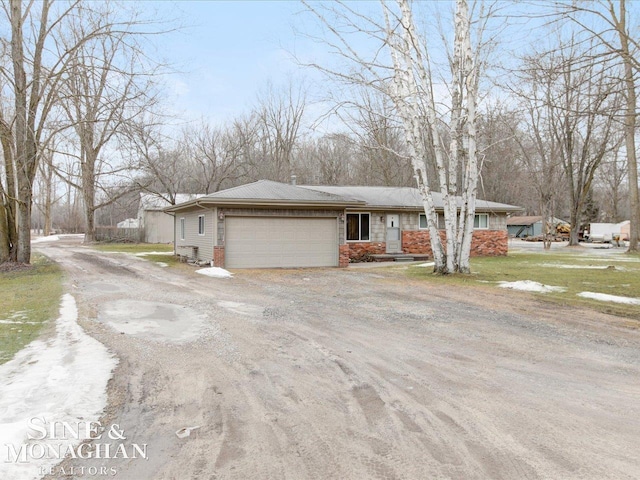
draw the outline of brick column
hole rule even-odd
[[[350,249],[348,244],[344,244],[339,246],[339,267],[346,267],[349,265],[350,255]]]
[[[226,267],[225,266],[225,247],[223,246],[214,246],[214,266],[222,268]]]

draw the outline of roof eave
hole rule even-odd
[[[303,207],[326,208],[344,208],[356,206],[365,206],[364,202],[355,201],[351,202],[340,202],[289,200],[249,199],[231,199],[213,198],[211,199],[200,199],[165,208],[163,211],[168,212],[183,210],[199,206],[207,206],[212,207],[225,206],[230,207],[234,206],[269,207],[281,207],[296,208]]]
[[[405,206],[383,205],[370,205],[365,203],[362,207],[357,207],[371,210],[404,211],[424,211],[423,206]],[[477,212],[510,212],[523,210],[519,207],[493,207],[477,206],[475,210]],[[435,211],[443,211],[445,207],[441,206],[436,206]]]

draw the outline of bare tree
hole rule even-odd
[[[17,239],[18,235],[17,226],[17,189],[15,177],[14,152],[15,144],[12,128],[6,120],[0,108],[0,142],[2,146],[3,154],[3,178],[4,182],[0,179],[0,263],[7,261],[17,262]]]
[[[98,201],[98,195],[107,191],[104,184],[105,179],[113,179],[130,168],[120,159],[119,163],[113,154],[102,154],[108,145],[115,146],[115,140],[125,132],[127,125],[154,103],[153,86],[154,67],[149,64],[141,53],[135,37],[139,34],[134,28],[138,22],[135,18],[131,18],[117,30],[113,28],[115,4],[104,3],[98,11],[79,9],[79,14],[71,29],[71,44],[77,44],[82,38],[87,39],[91,31],[105,31],[104,35],[86,40],[75,50],[60,89],[60,103],[77,137],[79,150],[78,158],[81,172],[79,188],[82,193],[86,221],[85,242],[95,242],[95,213],[97,209],[116,200],[113,193],[126,194],[127,188],[112,189]]]
[[[523,164],[524,160],[519,141],[524,139],[523,132],[519,126],[524,115],[519,113],[511,103],[494,102],[483,109],[479,116],[478,129],[478,147],[481,170],[479,190],[483,198],[489,198],[493,201],[521,206],[532,215],[539,209],[539,202],[529,170]],[[534,138],[530,134],[527,139]]]
[[[294,150],[300,138],[300,131],[306,106],[306,97],[302,88],[295,88],[291,82],[285,88],[278,90],[270,82],[258,100],[258,104],[254,110],[255,119],[259,137],[259,157],[254,167],[257,177],[280,181],[287,181],[293,172],[292,167]]]
[[[224,186],[235,186],[238,180],[245,175],[250,151],[255,145],[255,135],[253,131],[247,131],[246,127],[251,124],[240,119],[226,127],[216,128],[204,123],[186,131],[182,140],[183,149],[188,149],[188,155],[187,164],[195,191],[207,194],[218,191]]]
[[[390,186],[409,186],[415,183],[413,169],[404,142],[404,133],[393,112],[393,108],[388,97],[377,95],[373,92],[363,91],[355,115],[348,120],[359,142],[360,155],[365,163],[363,167],[369,171],[368,184]],[[434,180],[434,172],[430,172],[427,178]],[[426,166],[428,169],[432,162],[426,162]],[[432,183],[430,187],[438,186]]]
[[[329,185],[343,185],[360,182],[371,170],[360,172],[358,161],[359,151],[356,139],[345,133],[333,133],[317,138],[310,138],[301,143],[298,149],[297,160],[295,166],[295,173],[299,181],[303,183]]]
[[[599,197],[605,217],[610,219],[614,222],[619,222],[627,218],[628,212],[625,211],[625,200],[628,196],[625,186],[626,177],[628,173],[626,162],[626,155],[622,152],[624,144],[624,137],[613,145],[612,151],[602,163],[597,173],[597,177],[598,183],[601,193]]]
[[[560,147],[557,137],[552,130],[550,118],[555,99],[554,78],[547,70],[541,68],[541,58],[535,55],[525,60],[525,64],[522,68],[522,81],[510,88],[517,100],[522,113],[520,118],[513,118],[506,124],[520,149],[522,157],[521,167],[526,170],[532,183],[536,189],[539,212],[543,218],[543,236],[545,249],[551,249],[552,231],[558,198],[564,193],[564,172],[560,158]]]
[[[636,147],[636,132],[638,108],[637,103],[636,81],[640,72],[640,41],[637,35],[638,25],[630,25],[627,6],[631,3],[626,0],[599,0],[591,2],[574,2],[558,5],[563,18],[569,18],[583,29],[586,33],[599,41],[607,49],[607,54],[620,60],[623,66],[623,73],[621,77],[624,85],[625,105],[624,124],[630,206],[630,233],[629,252],[637,252],[640,233],[640,203],[638,187],[638,169]],[[589,21],[595,19],[595,25]]]
[[[43,235],[50,235],[52,231],[52,225],[53,207],[62,197],[57,195],[56,188],[56,182],[57,178],[55,174],[54,157],[55,148],[48,147],[41,149],[42,160],[39,164],[39,174],[37,178],[40,194],[40,201],[34,203],[42,216],[42,225]]]
[[[569,245],[577,245],[583,207],[599,165],[609,152],[614,141],[616,124],[615,117],[621,105],[620,98],[615,83],[611,81],[609,71],[616,68],[605,62],[585,62],[584,58],[590,56],[589,51],[581,51],[572,43],[542,57],[538,67],[544,78],[545,84],[540,88],[550,88],[549,102],[546,106],[548,125],[558,147],[558,153],[568,185],[570,198],[570,218],[571,228]]]
[[[2,118],[11,129],[3,135],[13,148],[4,148],[5,170],[5,187],[9,184],[8,173],[10,169],[16,177],[15,201],[9,188],[5,189],[5,198],[15,202],[16,238],[11,247],[15,252],[15,259],[20,262],[29,263],[31,255],[30,234],[34,182],[41,156],[39,151],[47,142],[47,136],[54,134],[48,122],[51,115],[59,106],[61,84],[72,65],[77,65],[77,52],[88,41],[110,36],[125,27],[130,19],[126,19],[117,26],[108,22],[101,22],[83,31],[83,35],[72,35],[81,10],[87,10],[96,4],[86,4],[76,0],[69,2],[56,2],[49,0],[25,3],[20,0],[10,0],[1,4],[8,24],[4,31],[10,32],[8,38],[2,38],[4,61],[0,63],[0,74],[9,87],[4,90],[11,96],[14,107],[10,118]],[[11,156],[12,167],[7,168],[7,160]]]

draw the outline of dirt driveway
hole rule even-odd
[[[128,255],[101,253],[75,245],[52,243],[37,247],[68,270],[70,291],[76,296],[84,328],[119,357],[120,362],[109,388],[109,408],[103,423],[116,423],[126,432],[128,442],[148,445],[148,459],[74,460],[63,465],[116,467],[118,479],[397,479],[535,479],[617,479],[640,478],[640,334],[615,318],[595,313],[541,305],[523,294],[485,289],[455,289],[431,286],[408,278],[398,269],[326,269],[283,271],[238,271],[233,279],[217,279],[163,268]],[[176,436],[177,429],[200,426],[184,439]]]

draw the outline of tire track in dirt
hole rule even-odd
[[[188,271],[169,271],[124,255],[105,255],[77,247],[46,247],[66,267],[83,309],[96,315],[107,301],[124,298],[183,306],[195,310],[210,326],[200,338],[183,344],[121,334],[87,316],[82,324],[122,359],[110,387],[107,421],[121,424],[136,442],[149,443],[150,457],[146,462],[115,461],[120,478],[141,480],[200,478],[250,479],[483,478],[638,478],[640,457],[637,448],[640,387],[640,334],[619,329],[611,318],[558,308],[535,310],[536,303],[515,295],[435,288],[406,278],[400,271],[314,270],[238,272],[229,282],[203,278]],[[188,438],[178,439],[175,433],[179,428],[200,425]],[[71,465],[98,465],[96,461],[74,460]]]

